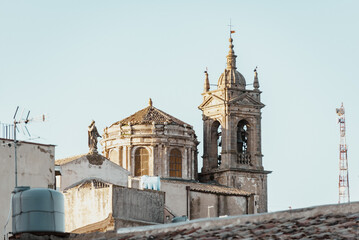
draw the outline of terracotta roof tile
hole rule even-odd
[[[62,165],[70,162],[77,159],[82,158],[80,157],[84,156],[88,154],[79,154],[81,155],[77,155],[66,158],[60,159],[55,160],[55,165]]]
[[[79,228],[72,231],[72,233],[85,233],[100,232],[104,232],[109,230],[113,230],[115,225],[115,221],[111,213],[110,213],[108,217],[105,219],[101,221],[84,226]]]
[[[233,188],[221,185],[217,185],[187,181],[171,179],[161,179],[161,181],[170,183],[179,184],[183,184],[190,187],[190,190],[193,191],[211,193],[217,194],[228,195],[245,196],[249,196],[253,194],[251,193],[240,189],[234,188]]]
[[[68,239],[80,240],[95,239],[130,239],[134,240],[157,239],[358,239],[359,233],[359,202],[347,204],[338,204],[285,211],[261,214],[234,216],[219,218],[199,219],[186,222],[128,228],[120,228],[115,231],[110,231],[105,233],[71,234]],[[40,236],[36,238],[26,233],[20,235],[20,239],[49,239],[49,236]]]
[[[151,226],[139,228],[135,228],[119,229],[115,239],[123,239],[130,234],[133,235],[127,239],[137,240],[142,239],[358,239],[359,233],[359,202],[352,204],[330,205],[309,208],[262,214],[233,216],[222,218],[199,219],[187,222],[167,224],[160,226]]]
[[[162,124],[166,122],[169,124],[187,125],[190,126],[190,125],[166,113],[152,106],[149,106],[135,113],[130,116],[111,125],[112,128],[112,126],[121,124],[122,125],[128,125],[126,124],[130,123],[133,125],[140,124],[151,124],[154,122],[157,124]]]

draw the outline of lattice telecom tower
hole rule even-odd
[[[345,112],[344,108],[343,103],[342,103],[341,107],[336,109],[336,112],[338,116],[338,122],[340,125],[340,135],[339,156],[339,201],[337,202],[341,203],[350,202],[349,185],[348,165],[347,154],[346,136],[345,117]]]

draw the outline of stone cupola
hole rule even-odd
[[[151,98],[147,107],[119,121],[104,129],[103,139],[100,141],[103,148],[103,154],[112,161],[118,164],[129,171],[132,176],[144,176],[142,175],[181,178],[191,180],[197,179],[197,146],[199,142],[192,126],[176,118],[153,106]]]

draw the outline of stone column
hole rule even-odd
[[[154,148],[155,147],[151,146],[149,147],[148,147],[150,151],[149,154],[149,176],[154,176],[154,169],[155,165],[154,160]]]
[[[169,168],[168,164],[169,166],[168,157],[168,148],[166,145],[163,149],[162,154],[163,152],[163,158],[164,168],[164,172],[163,176],[165,177],[169,177]]]
[[[182,162],[182,178],[187,179],[189,178],[188,170],[189,166],[188,161],[188,151],[186,147],[184,147],[183,157]]]
[[[202,115],[203,121],[203,163],[202,172],[207,172],[210,170],[209,161],[209,152],[211,140],[211,128],[210,130],[211,125],[209,120],[207,116]]]
[[[189,172],[189,179],[194,179],[193,172],[194,168],[193,161],[194,163],[193,153],[193,149],[191,148],[189,148],[189,166],[188,164]]]
[[[134,162],[132,160],[131,151],[132,153],[132,148],[133,147],[129,146],[127,148],[127,160],[128,168],[127,170],[132,174],[130,175],[134,176]]]
[[[158,145],[154,145],[153,147],[154,155],[153,153],[154,157],[154,167],[155,165],[154,172],[154,176],[161,176],[162,170],[162,163],[160,155],[160,146]]]

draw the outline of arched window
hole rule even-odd
[[[182,177],[182,157],[181,152],[177,149],[172,149],[170,153],[169,163],[170,177]]]
[[[252,166],[250,150],[250,127],[249,123],[245,120],[242,120],[238,123],[237,128],[237,146],[238,160],[240,164],[250,165]]]
[[[136,149],[135,154],[135,176],[149,175],[149,155],[148,150],[143,147],[139,147],[141,148]]]
[[[111,149],[109,153],[109,157],[110,161],[111,161],[117,164],[122,167],[123,166],[122,159],[123,152],[122,151],[122,147],[119,147],[119,149]]]
[[[238,153],[242,153],[244,154],[249,152],[248,143],[250,142],[248,141],[249,135],[249,125],[247,121],[246,120],[242,120],[238,123],[237,128],[237,151]]]
[[[211,152],[211,156],[215,157],[217,162],[216,164],[217,166],[221,165],[221,160],[222,142],[222,128],[219,122],[217,121],[216,121],[212,124],[211,133],[211,146],[210,150]]]
[[[118,153],[117,149],[111,149],[109,155],[109,157],[110,161],[115,162],[113,163],[119,164],[119,151]]]

